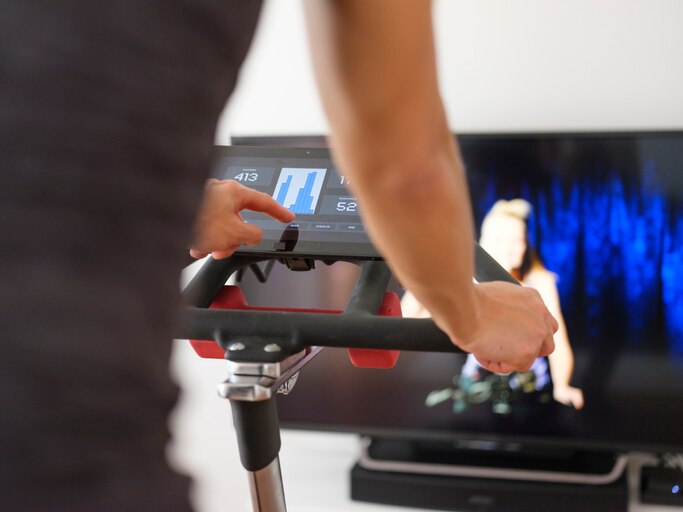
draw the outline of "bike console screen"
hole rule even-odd
[[[362,224],[356,199],[347,189],[348,179],[338,172],[327,149],[317,148],[307,149],[222,146],[217,148],[217,156],[212,175],[219,179],[231,179],[251,188],[271,195],[277,202],[297,215],[295,221],[287,224],[280,222],[260,213],[246,210],[242,212],[243,221],[258,225],[263,230],[263,239],[260,244],[250,247],[241,246],[239,252],[290,257],[379,259],[380,255],[371,243]]]

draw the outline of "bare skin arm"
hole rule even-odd
[[[473,284],[473,229],[466,183],[460,157],[448,127],[438,89],[431,19],[431,3],[426,1],[400,2],[393,0],[306,0],[305,7],[315,71],[327,115],[331,125],[331,141],[339,167],[350,179],[372,239],[403,283],[433,315],[434,320],[458,346],[473,353],[486,368],[500,372],[527,370],[537,356],[550,354],[554,346],[552,335],[558,325],[545,307],[537,292],[504,283]]]
[[[554,396],[555,400],[566,405],[570,405],[577,409],[582,409],[584,405],[584,398],[582,390],[571,386],[570,382],[574,367],[574,355],[569,340],[566,327],[562,313],[555,278],[549,271],[533,272],[529,280],[529,284],[538,290],[546,305],[557,320],[559,325],[558,329],[554,336],[555,344],[555,350],[549,357],[550,370],[553,382]]]

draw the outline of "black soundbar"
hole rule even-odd
[[[623,512],[627,510],[628,497],[626,479],[623,474],[614,484],[598,485],[552,483],[415,474],[375,471],[368,470],[356,465],[351,472],[351,496],[353,500],[382,504],[435,510],[465,512],[575,512],[583,510],[606,512]]]

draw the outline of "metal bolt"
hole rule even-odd
[[[240,351],[245,349],[246,348],[244,344],[240,342],[236,342],[229,345],[228,350],[231,351]]]
[[[269,344],[267,344],[264,348],[265,351],[270,353],[274,352],[278,352],[281,351],[281,347],[277,344],[273,343]]]

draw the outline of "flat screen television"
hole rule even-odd
[[[285,427],[320,430],[356,432],[379,437],[445,441],[508,442],[544,446],[565,446],[622,450],[683,451],[683,132],[632,132],[620,133],[458,134],[466,170],[477,232],[485,215],[499,199],[523,198],[533,207],[527,219],[529,245],[535,248],[545,267],[554,274],[574,360],[571,385],[582,390],[585,402],[581,410],[560,403],[539,383],[544,377],[539,373],[523,376],[486,376],[473,383],[465,380],[467,362],[463,354],[403,353],[393,370],[354,369],[343,350],[327,349],[303,370],[292,394],[279,400],[280,418]],[[232,144],[318,147],[325,144],[324,136],[291,137],[235,137]],[[268,303],[257,285],[245,282],[245,292],[251,301]]]

